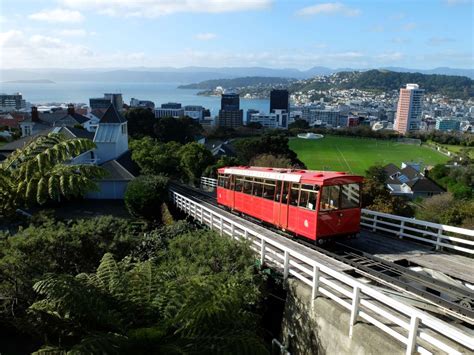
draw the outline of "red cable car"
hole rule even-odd
[[[278,228],[320,243],[329,238],[353,235],[359,232],[361,211],[360,202],[360,191],[363,177],[336,172],[255,167],[226,167],[218,169],[217,200],[219,204],[248,215],[273,225]]]

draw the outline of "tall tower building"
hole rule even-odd
[[[243,111],[240,107],[240,100],[239,95],[234,93],[228,94],[222,94],[221,101],[221,109],[219,110],[219,114],[218,125],[221,127],[226,127],[233,128],[238,127],[243,125]]]
[[[288,90],[277,89],[273,89],[270,93],[270,113],[274,112],[274,110],[286,110],[286,112],[289,112],[289,94]]]
[[[420,126],[421,120],[422,104],[424,89],[419,89],[419,85],[415,84],[407,84],[405,88],[400,89],[400,94],[398,103],[394,129],[400,133],[405,134],[410,131],[418,130]]]

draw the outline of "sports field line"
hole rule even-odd
[[[337,149],[339,153],[342,157],[348,168],[351,173],[352,173],[352,170],[348,163],[343,154],[337,146],[336,145],[336,149]]]

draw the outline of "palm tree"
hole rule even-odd
[[[71,163],[72,159],[83,153],[95,148],[95,144],[91,140],[78,138],[68,139],[61,134],[51,133],[46,136],[41,136],[34,139],[22,148],[18,149],[0,164],[0,216],[10,215],[17,209],[34,203],[43,204],[49,199],[58,201],[61,196],[68,197],[81,195],[96,188],[94,180],[104,176],[103,169],[95,165]]]

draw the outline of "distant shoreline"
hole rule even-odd
[[[54,81],[46,79],[40,79],[36,80],[18,80],[4,81],[1,83],[18,84],[56,84]]]

